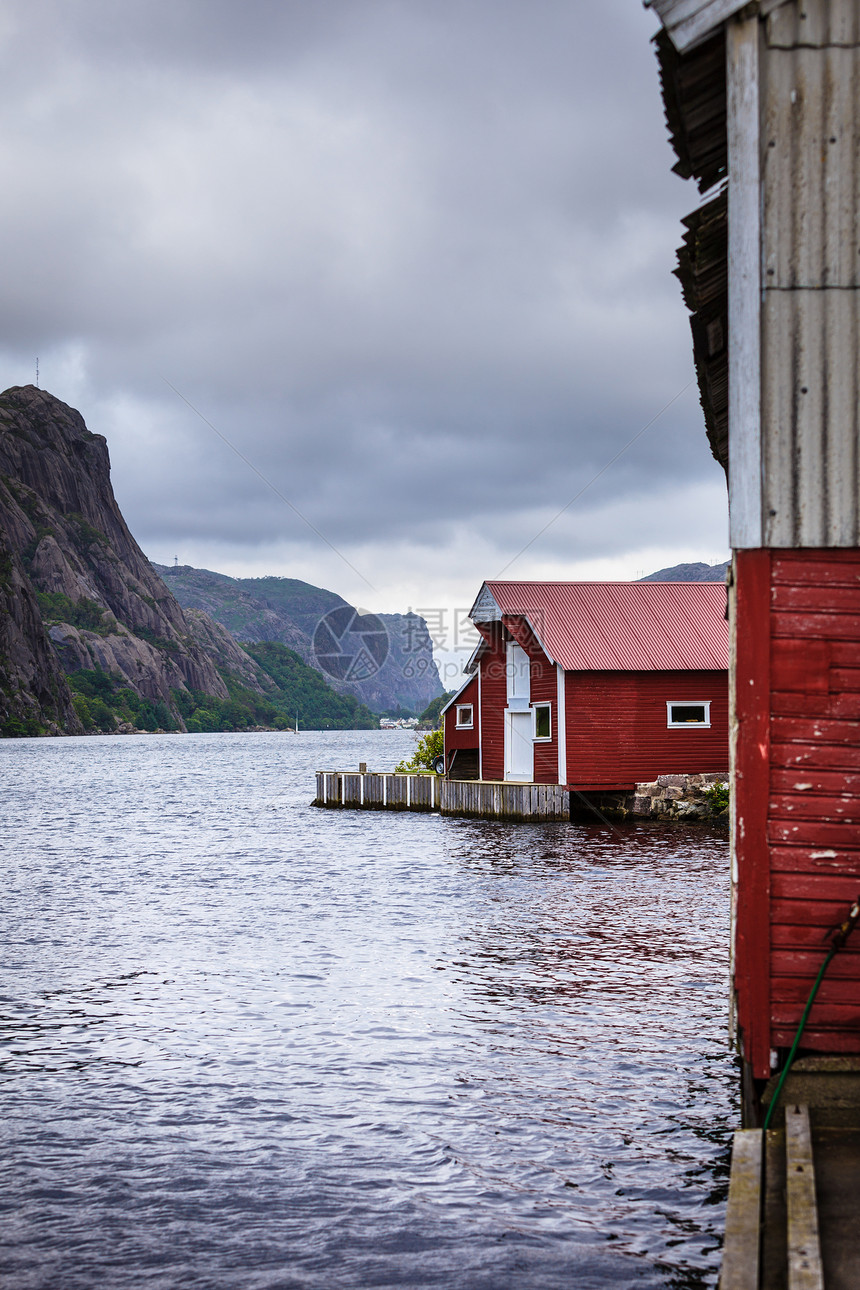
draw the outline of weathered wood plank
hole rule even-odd
[[[718,1290],[758,1290],[762,1170],[762,1131],[758,1129],[737,1130],[734,1135],[728,1199],[725,1224],[725,1242]]]
[[[812,744],[777,742],[772,744],[772,766],[798,769],[809,768],[856,770],[860,768],[860,746],[852,746],[846,743],[835,744],[819,743]]]
[[[569,820],[568,795],[561,785],[507,783],[499,781],[461,781],[442,779],[432,775],[370,772],[320,772],[316,772],[316,797],[313,804],[331,808],[407,810],[425,812],[439,809],[444,814],[483,818],[498,818],[512,821]]]
[[[729,190],[729,366],[733,376],[729,386],[729,423],[732,428],[732,450],[729,465],[731,547],[754,548],[762,546],[761,451],[761,227],[759,69],[759,37],[757,16],[726,26],[728,160],[732,180]]]
[[[788,1261],[789,1290],[824,1290],[823,1268],[821,1258],[814,1166],[808,1108],[804,1105],[795,1106],[787,1105],[785,1109],[786,1141],[786,1185]]]

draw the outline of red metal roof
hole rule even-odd
[[[720,670],[728,668],[729,632],[725,618],[726,590],[721,583],[591,582],[530,582],[492,581],[485,583],[471,614],[476,622],[501,617],[525,617],[549,657],[567,670]]]

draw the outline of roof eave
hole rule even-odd
[[[466,689],[474,680],[474,676],[470,675],[454,693],[447,703],[440,709],[440,717],[444,715],[453,704],[455,704]]]
[[[653,9],[678,52],[683,54],[705,41],[727,20],[749,6],[749,0],[644,0],[645,7]]]

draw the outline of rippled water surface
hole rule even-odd
[[[3,916],[1,1274],[6,1290],[210,1286],[219,1290],[397,1286],[476,1290],[714,1286],[736,1075],[726,1050],[727,847],[724,835],[698,827],[511,826],[417,815],[324,811],[310,808],[316,766],[390,768],[414,741],[404,732],[115,737],[0,742],[0,854],[6,882]]]

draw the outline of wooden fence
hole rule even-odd
[[[569,794],[563,786],[555,784],[523,784],[504,782],[443,780],[441,792],[441,812],[445,815],[480,818],[504,819],[513,822],[570,820]]]
[[[450,780],[436,775],[330,771],[318,771],[316,775],[316,797],[312,805],[332,809],[398,810],[425,812],[438,810],[444,815],[465,817],[502,819],[512,822],[570,820],[569,795],[562,785]]]
[[[316,775],[317,795],[312,805],[329,808],[375,809],[390,810],[429,811],[441,809],[440,776],[430,775],[360,772],[318,771]]]

